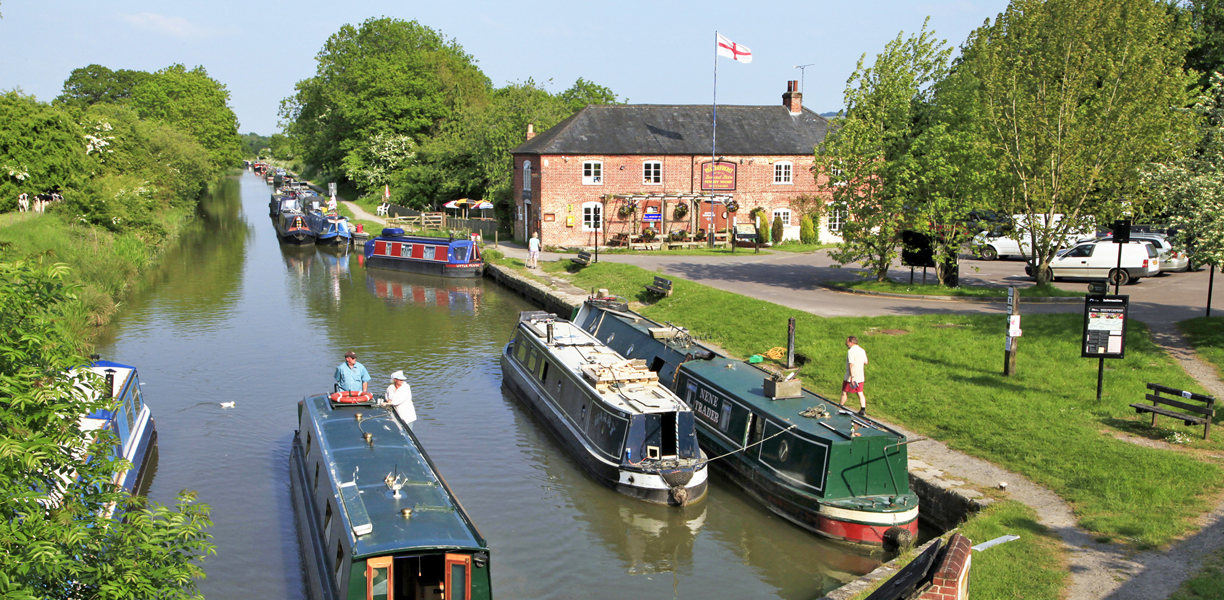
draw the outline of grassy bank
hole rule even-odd
[[[1218,551],[1211,555],[1207,556],[1202,567],[1198,573],[1189,579],[1171,596],[1168,600],[1224,600],[1224,551]]]
[[[1224,317],[1200,317],[1179,322],[1177,325],[1194,348],[1199,357],[1213,365],[1221,375],[1224,375]]]
[[[950,288],[935,283],[923,284],[919,283],[909,284],[890,280],[883,282],[865,279],[860,281],[841,282],[835,283],[836,287],[858,290],[902,294],[960,297],[1007,297],[1007,288],[993,287],[975,287],[965,286]],[[1021,297],[1084,297],[1085,292],[1066,291],[1049,284],[1042,286],[1031,286],[1017,287]]]
[[[742,357],[784,345],[788,316],[797,318],[797,350],[810,359],[800,372],[807,388],[828,395],[837,395],[844,366],[845,336],[857,335],[870,358],[867,391],[870,412],[1026,476],[1054,491],[1073,506],[1080,525],[1106,539],[1142,547],[1161,546],[1194,527],[1192,520],[1207,510],[1224,486],[1217,456],[1224,440],[1201,441],[1201,430],[1163,420],[1152,430],[1127,404],[1143,400],[1145,382],[1156,381],[1181,389],[1202,390],[1177,364],[1152,342],[1146,328],[1137,322],[1130,327],[1126,359],[1109,362],[1103,401],[1095,402],[1096,362],[1079,358],[1080,314],[1026,315],[1016,376],[1002,377],[1004,318],[990,315],[940,315],[856,318],[824,318],[682,280],[675,280],[674,294],[642,309],[647,316],[685,325],[698,335]],[[628,265],[601,262],[567,275],[581,289],[604,287],[631,299],[654,302],[643,290],[656,274]],[[1157,440],[1153,448],[1125,441],[1118,437]],[[545,267],[561,273],[568,260]],[[1177,446],[1158,442],[1166,439],[1183,443]]]

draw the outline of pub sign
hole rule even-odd
[[[702,164],[701,177],[701,190],[706,191],[734,191],[736,187],[736,163],[720,161],[721,162],[706,163]]]

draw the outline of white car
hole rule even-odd
[[[1026,215],[1017,214],[1012,216],[1016,239],[1003,235],[1000,230],[979,233],[972,241],[972,245],[981,259],[987,261],[1009,256],[1032,257],[1030,234],[1025,225],[1027,221]],[[1093,239],[1095,235],[1095,228],[1091,226],[1092,221],[1088,219],[1082,227],[1070,228],[1063,236],[1061,246],[1070,246],[1076,243]],[[1062,214],[1055,214],[1054,223],[1060,222]],[[1039,221],[1044,223],[1044,215],[1039,215]]]
[[[1110,241],[1093,241],[1079,244],[1058,254],[1048,267],[1047,280],[1053,281],[1062,278],[1105,279],[1112,283],[1123,285],[1137,281],[1141,278],[1157,275],[1161,270],[1158,251],[1150,242],[1137,240],[1124,244],[1116,244]],[[1031,263],[1024,268],[1027,275],[1034,276],[1033,268]],[[1119,247],[1121,247],[1121,268],[1119,268]]]

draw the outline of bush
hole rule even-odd
[[[752,210],[750,214],[757,229],[757,237],[756,242],[759,244],[765,244],[769,242],[770,233],[767,225],[768,221],[767,215],[764,209],[758,207]]]
[[[818,238],[814,222],[810,215],[805,215],[801,218],[800,227],[800,241],[804,244],[814,244],[818,243]]]
[[[773,220],[771,233],[772,241],[775,245],[781,243],[783,236],[784,228],[783,223],[780,217],[776,215]]]

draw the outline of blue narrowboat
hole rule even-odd
[[[364,250],[364,258],[367,267],[390,269],[449,277],[480,277],[483,271],[483,261],[477,244],[469,240],[407,236],[400,228],[384,228],[380,235],[366,242]]]
[[[489,600],[492,596],[488,545],[409,428],[389,409],[368,403],[346,404],[331,401],[327,395],[306,396],[298,405],[299,428],[293,437],[290,458],[290,478],[309,596],[317,600],[390,600],[394,599]]]
[[[146,488],[151,476],[150,457],[156,450],[157,434],[149,407],[145,404],[136,367],[108,361],[96,361],[86,368],[100,378],[92,388],[79,383],[84,393],[96,399],[100,396],[113,399],[108,408],[96,411],[82,418],[81,426],[84,431],[111,430],[118,441],[115,450],[116,456],[127,460],[132,465],[129,469],[116,473],[114,483],[135,494]]]

